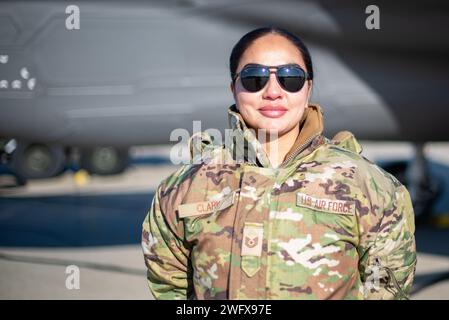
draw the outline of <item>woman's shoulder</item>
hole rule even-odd
[[[331,139],[327,139],[326,147],[328,151],[326,156],[332,159],[333,162],[351,163],[356,169],[356,174],[361,181],[366,182],[372,180],[379,184],[383,184],[394,189],[402,185],[397,178],[363,155],[363,148],[352,133],[348,131],[343,131],[338,133]]]
[[[351,132],[345,132],[337,135],[332,139],[327,139],[318,157],[316,157],[316,161],[325,164],[326,175],[340,182],[334,185],[348,185],[350,190],[356,194],[360,194],[362,200],[368,208],[387,208],[395,198],[401,197],[406,195],[407,191],[405,187],[398,179],[362,154],[362,148]]]
[[[177,169],[166,177],[166,178],[161,181],[157,188],[160,193],[162,197],[164,197],[176,190],[179,190],[181,185],[194,177],[197,172],[201,169],[202,163],[198,164],[189,163],[183,164]]]
[[[188,147],[190,155],[186,162],[164,179],[158,186],[158,191],[161,192],[162,196],[166,196],[169,194],[177,194],[182,193],[183,190],[187,190],[192,180],[196,179],[199,173],[203,167],[219,164],[230,163],[229,154],[226,150],[223,145],[216,145],[212,143],[210,136],[206,133],[202,132],[192,136],[189,140]]]

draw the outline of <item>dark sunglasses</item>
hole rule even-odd
[[[297,92],[301,90],[305,82],[309,77],[308,73],[303,70],[299,65],[294,64],[290,64],[275,66],[267,66],[256,64],[248,64],[243,67],[243,69],[233,77],[233,82],[240,76],[241,83],[246,90],[250,92],[257,92],[264,88],[268,82],[271,73],[275,73],[278,82],[283,89],[289,92]],[[270,71],[271,67],[277,70],[275,71]]]

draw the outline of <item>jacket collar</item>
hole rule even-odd
[[[253,130],[250,130],[243,119],[235,104],[228,107],[228,118],[230,127],[232,130],[232,140],[231,149],[233,156],[259,166],[270,168],[272,167],[268,157],[261,144],[256,137]],[[302,119],[298,124],[300,127],[300,131],[292,147],[286,156],[284,162],[280,166],[286,166],[299,155],[304,155],[304,151],[308,154],[321,144],[323,143],[323,132],[324,124],[322,111],[320,106],[316,104],[309,104],[309,106],[305,111]],[[244,141],[247,143],[240,143]],[[311,146],[314,148],[309,148]]]

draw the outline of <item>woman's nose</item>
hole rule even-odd
[[[275,73],[271,73],[263,94],[264,98],[269,98],[274,99],[280,97],[282,94],[282,89],[277,81]]]

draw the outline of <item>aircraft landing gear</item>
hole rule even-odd
[[[411,197],[414,209],[416,225],[423,224],[432,223],[432,207],[439,194],[441,189],[441,185],[434,175],[433,178],[429,172],[428,161],[424,152],[424,143],[414,143],[415,155],[412,161],[395,161],[382,166],[384,169],[392,174],[403,184],[407,187]]]
[[[431,176],[429,172],[428,163],[424,151],[424,143],[415,143],[415,156],[409,165],[406,171],[406,177],[407,187],[410,193],[414,208],[415,214],[415,219],[417,224],[425,223],[429,222],[430,217],[432,210],[432,206],[439,193],[439,185]]]
[[[64,169],[66,158],[65,152],[62,147],[36,143],[18,142],[17,147],[11,155],[11,158],[9,162],[9,166],[11,170],[16,176],[18,184],[25,184],[27,179],[37,179],[53,177],[61,173]]]
[[[90,174],[107,175],[117,174],[123,172],[126,168],[129,162],[129,153],[127,148],[99,147],[95,147],[97,148],[85,149],[81,151],[80,167],[90,173]]]

